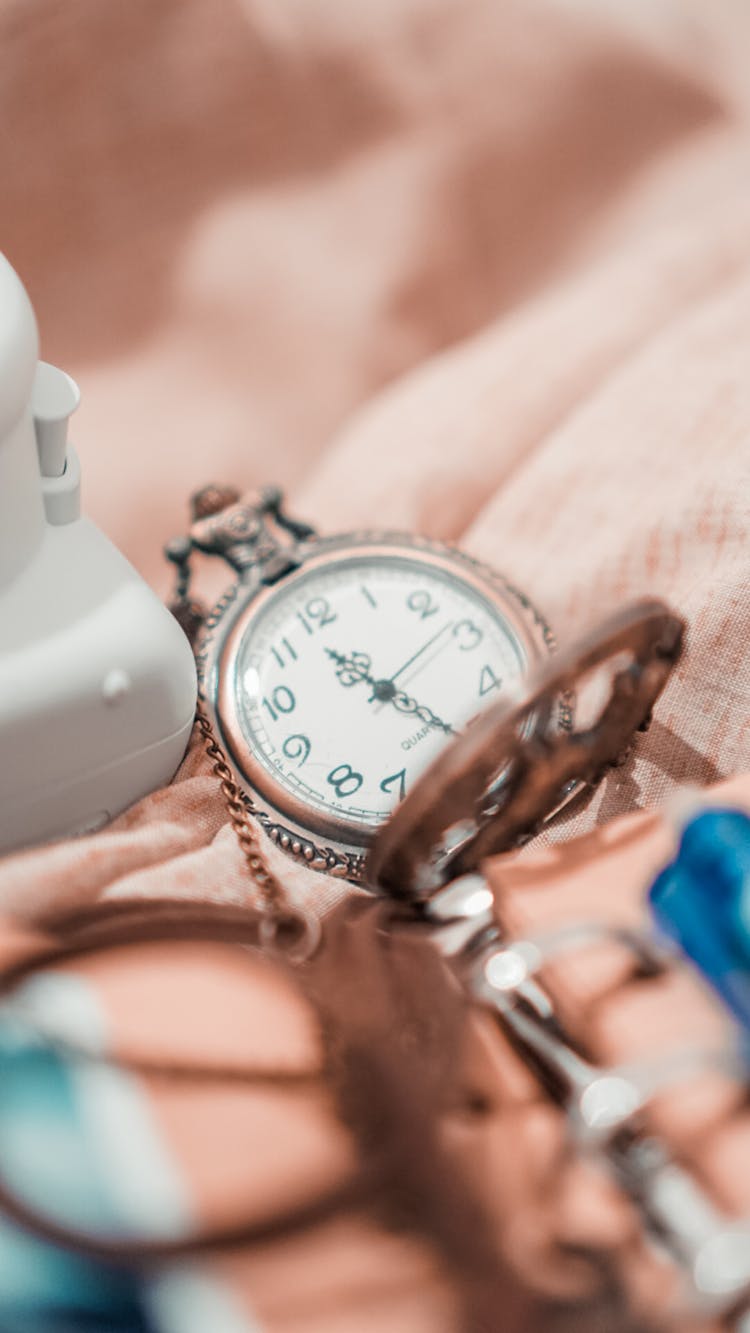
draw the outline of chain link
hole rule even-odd
[[[304,962],[315,950],[320,940],[320,927],[316,919],[290,903],[284,888],[268,866],[261,851],[258,832],[252,821],[244,799],[213,729],[200,696],[196,706],[196,722],[203,738],[205,749],[224,798],[233,828],[252,879],[260,891],[262,909],[267,919],[261,929],[261,944],[265,947],[279,949],[293,961]]]
[[[262,948],[282,953],[291,962],[306,962],[320,943],[321,931],[317,918],[290,902],[284,888],[266,862],[260,847],[260,838],[225,755],[218,742],[201,697],[198,693],[196,720],[208,758],[221,789],[233,828],[252,879],[260,890],[261,907],[265,920],[261,922],[260,941]]]
[[[285,891],[266,863],[261,853],[257,830],[251,822],[244,800],[230,768],[225,755],[215,735],[202,701],[199,697],[196,708],[196,721],[202,735],[207,755],[221,788],[234,830],[252,878],[260,891],[264,909],[271,915],[284,915],[287,904]]]
[[[281,491],[268,487],[238,513],[240,496],[237,489],[211,485],[191,496],[192,529],[188,535],[172,539],[164,548],[165,557],[176,567],[176,586],[169,608],[194,647],[207,618],[204,606],[190,597],[192,579],[191,558],[194,551],[221,557],[236,571],[286,553],[269,529],[268,519],[297,541],[312,535],[314,530],[289,518],[283,510]],[[217,738],[199,692],[195,719],[214,773],[220,785],[232,825],[251,878],[259,891],[263,916],[260,935],[261,946],[277,949],[297,963],[311,956],[321,939],[318,919],[291,903],[282,885],[270,869],[262,853],[258,829],[252,818],[253,806],[242,793]],[[222,522],[224,513],[231,515]]]

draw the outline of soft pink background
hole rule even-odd
[[[296,513],[327,530],[396,525],[455,540],[501,569],[533,596],[564,638],[631,596],[665,595],[689,620],[689,649],[633,759],[561,833],[586,835],[625,811],[658,804],[685,781],[703,786],[750,769],[750,584],[750,10],[743,0],[503,0],[220,0],[137,0],[106,6],[99,0],[7,0],[0,13],[0,244],[26,281],[40,320],[43,353],[79,378],[84,400],[73,431],[85,469],[85,507],[162,593],[167,585],[159,547],[184,525],[188,492],[207,481],[286,484]],[[93,839],[15,857],[0,866],[0,903],[34,917],[59,900],[166,893],[245,901],[251,891],[213,779],[195,748],[176,782]],[[637,897],[657,858],[651,850],[613,868],[606,858],[611,829],[582,843],[567,866],[545,862],[567,911],[575,910],[580,866],[610,894]],[[374,1328],[437,1329],[436,1316],[395,1300]],[[278,862],[291,890],[322,908],[340,890]]]
[[[28,283],[39,314],[44,352],[79,376],[84,398],[74,433],[83,458],[86,507],[160,591],[168,587],[160,545],[184,526],[188,493],[205,481],[287,482],[295,510],[325,530],[397,525],[460,541],[528,591],[564,639],[633,595],[663,594],[688,618],[689,650],[634,761],[610,778],[566,836],[636,805],[653,804],[687,780],[701,785],[750,768],[748,547],[750,479],[750,14],[740,0],[602,6],[582,0],[415,0],[374,6],[315,0],[132,3],[120,8],[79,0],[61,7],[7,3],[0,16],[0,113],[5,171],[0,206],[2,243]],[[202,821],[176,830],[178,841],[202,845]]]

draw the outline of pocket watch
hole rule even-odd
[[[493,701],[512,697],[532,668],[554,648],[553,632],[528,598],[501,575],[453,547],[403,533],[361,532],[325,538],[285,513],[280,490],[270,488],[241,498],[236,491],[210,486],[193,496],[190,535],[169,542],[165,554],[177,567],[177,595],[172,607],[194,643],[201,696],[212,726],[256,815],[275,844],[315,869],[357,882],[362,877],[365,855],[378,830],[445,746]],[[231,585],[209,614],[189,597],[193,553],[222,557],[235,574]],[[559,699],[554,723],[562,728],[570,724],[570,703]]]

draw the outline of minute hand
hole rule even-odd
[[[405,671],[435,643],[451,626],[453,622],[448,622],[438,631],[409,658],[389,679],[394,681]]]
[[[390,698],[397,711],[407,714],[413,714],[429,725],[435,726],[450,735],[455,734],[452,726],[444,722],[426,705],[422,705],[402,691],[396,691]]]

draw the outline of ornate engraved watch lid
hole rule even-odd
[[[684,621],[660,600],[640,600],[607,620],[531,675],[521,701],[500,701],[478,716],[429,768],[380,831],[368,857],[365,877],[371,888],[394,897],[420,902],[456,876],[473,871],[484,858],[523,845],[570,796],[597,783],[609,768],[624,758],[638,730],[646,730],[654,705],[682,651]],[[574,694],[578,699],[575,711],[569,706]]]

